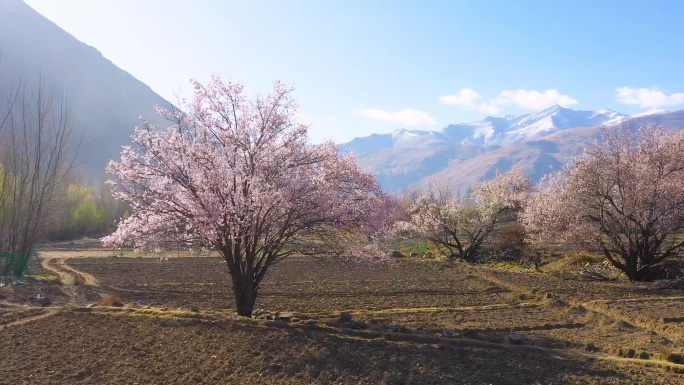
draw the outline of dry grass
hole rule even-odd
[[[684,354],[675,352],[671,347],[666,346],[662,346],[658,352],[661,360],[677,364],[684,364]]]
[[[100,306],[122,307],[123,303],[118,295],[112,294],[111,294],[104,297],[96,303],[99,307]]]

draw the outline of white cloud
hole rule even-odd
[[[426,112],[410,109],[404,109],[400,111],[392,112],[376,109],[364,109],[360,111],[362,115],[373,120],[393,123],[395,124],[407,126],[428,125],[434,125],[438,124],[435,118]]]
[[[500,112],[500,108],[495,104],[491,102],[476,103],[477,100],[481,98],[481,94],[470,88],[462,88],[457,94],[447,95],[439,97],[439,101],[444,104],[458,106],[473,110],[477,110],[484,113],[498,114]]]
[[[475,109],[479,111],[480,112],[490,114],[497,114],[501,113],[502,109],[501,108],[498,104],[491,100],[485,103],[478,104]]]
[[[621,87],[616,89],[617,100],[622,103],[627,104],[632,104],[647,108],[658,108],[668,106],[672,106],[684,104],[684,93],[675,93],[668,95],[658,90],[657,87],[651,88],[641,88]]]
[[[338,119],[334,116],[326,115],[328,116],[323,116],[322,119],[323,120],[327,122],[338,122]]]
[[[553,89],[546,90],[542,92],[531,90],[522,89],[501,91],[496,97],[485,102],[479,102],[481,95],[474,90],[469,88],[465,88],[460,90],[457,94],[448,95],[440,97],[439,101],[443,103],[491,114],[500,114],[503,106],[513,105],[530,110],[537,111],[557,104],[566,107],[580,103],[578,101]]]
[[[481,95],[474,90],[470,88],[463,88],[456,94],[443,96],[439,98],[439,101],[445,104],[469,107],[474,105],[474,101],[482,97]]]
[[[566,107],[580,103],[567,95],[562,94],[555,89],[549,89],[542,92],[534,90],[519,89],[515,90],[502,90],[493,102],[499,106],[512,104],[525,109],[536,111],[544,109],[554,105],[558,105]]]

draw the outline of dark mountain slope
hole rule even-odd
[[[102,56],[99,51],[79,41],[32,9],[21,0],[0,0],[0,85],[2,91],[0,99],[6,97],[7,93],[21,81],[31,90],[35,86],[39,76],[46,87],[55,91],[55,95],[66,95],[70,104],[76,139],[82,139],[78,161],[90,176],[97,176],[102,172],[109,159],[118,159],[121,145],[129,144],[134,127],[139,123],[138,116],[144,116],[156,123],[162,123],[154,111],[154,105],[169,107],[169,103],[144,84]]]

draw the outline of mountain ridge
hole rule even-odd
[[[667,113],[660,113],[632,118],[608,109],[592,111],[577,111],[559,106],[553,106],[538,112],[516,116],[488,117],[476,122],[451,124],[440,130],[429,131],[400,129],[388,134],[375,134],[338,145],[342,151],[355,151],[359,163],[368,170],[375,173],[386,191],[396,193],[408,185],[438,180],[446,182],[455,189],[464,192],[475,183],[493,177],[497,171],[505,171],[513,167],[521,168],[535,183],[545,174],[558,171],[569,161],[580,154],[586,143],[597,138],[600,131],[599,127],[621,124],[636,126],[653,123],[670,128],[684,127],[684,110]]]
[[[355,138],[349,142],[340,144],[340,148],[348,150],[355,150],[357,155],[387,147],[398,146],[414,145],[418,142],[429,142],[433,140],[442,140],[451,144],[490,146],[497,145],[502,146],[531,139],[542,134],[547,134],[561,130],[576,127],[618,123],[630,117],[608,109],[592,111],[573,110],[558,105],[554,105],[538,112],[519,115],[510,115],[503,117],[488,116],[481,120],[468,123],[449,124],[440,130],[409,130],[402,128],[386,134],[374,134],[364,137]]]

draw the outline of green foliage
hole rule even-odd
[[[61,194],[62,202],[52,222],[48,224],[46,237],[50,240],[62,240],[86,237],[99,237],[113,230],[116,222],[126,217],[128,206],[112,197],[108,186],[103,183],[99,187],[94,187],[92,181],[84,180],[77,183],[72,183],[65,187]]]
[[[406,240],[408,241],[401,242],[400,246],[396,248],[404,255],[409,255],[412,253],[416,253],[424,255],[429,251],[429,242],[426,240]]]
[[[81,233],[103,229],[104,207],[97,207],[94,198],[94,189],[72,184],[68,186],[67,193],[67,202],[71,203],[72,211],[71,216],[73,220],[72,225],[76,232]]]
[[[25,274],[28,275],[30,274],[26,261],[22,257],[20,253],[14,252],[0,252],[0,273],[2,273],[2,278],[10,278],[18,279],[22,278]]]

